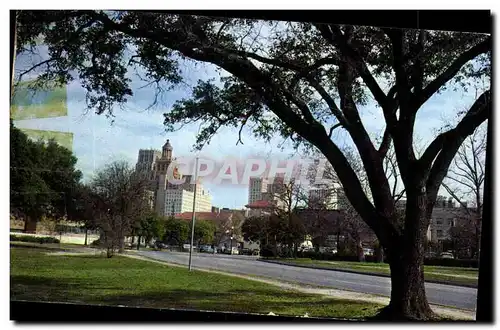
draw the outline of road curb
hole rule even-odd
[[[376,276],[381,277],[390,278],[390,275],[370,272],[364,272],[352,270],[348,270],[339,268],[334,268],[318,266],[311,266],[295,264],[285,262],[276,260],[257,259],[258,261],[283,265],[295,267],[304,268],[323,270],[334,271],[349,273],[365,275]],[[435,280],[425,280],[425,282],[430,283],[448,285],[464,287],[473,288],[477,289],[477,285],[472,284],[468,284],[450,283],[445,281]]]

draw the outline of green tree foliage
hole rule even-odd
[[[11,161],[10,165],[11,181],[10,192],[11,212],[26,219],[26,226],[31,231],[43,215],[55,218],[60,218],[67,215],[73,199],[77,196],[78,187],[82,175],[80,171],[75,168],[77,160],[71,151],[59,145],[53,139],[47,142],[30,140],[24,133],[14,126],[11,120],[10,129],[10,137],[11,141],[10,156]]]
[[[183,244],[188,240],[190,233],[190,226],[188,222],[184,220],[175,219],[174,217],[169,217],[165,222],[165,232],[164,236],[163,241],[167,243],[167,244],[176,245],[182,248]]]
[[[213,222],[205,220],[196,220],[195,222],[195,226],[194,241],[197,242],[198,246],[201,244],[210,244],[213,242],[214,238],[214,234],[216,230],[216,226]]]
[[[257,242],[267,245],[268,243],[270,230],[269,225],[269,220],[265,217],[262,216],[258,217],[250,217],[246,219],[243,223],[241,228],[244,239],[251,242]]]
[[[99,114],[112,114],[114,105],[125,103],[133,93],[128,73],[136,69],[160,92],[182,81],[180,68],[185,60],[210,63],[228,73],[219,81],[200,81],[189,98],[178,101],[165,116],[165,126],[172,131],[183,124],[198,121],[203,123],[195,145],[200,149],[224,126],[250,128],[257,137],[267,140],[277,134],[299,146],[313,147],[325,156],[334,169],[349,201],[360,217],[375,233],[386,251],[391,270],[391,303],[379,316],[391,319],[428,319],[433,317],[425,292],[423,268],[425,234],[439,188],[460,145],[491,113],[491,92],[489,86],[483,89],[455,126],[442,131],[418,157],[414,149],[414,128],[417,114],[431,97],[448,88],[464,91],[478,81],[489,81],[491,74],[491,36],[478,34],[355,26],[301,22],[266,22],[251,20],[149,12],[79,11],[21,11],[18,16],[17,44],[20,52],[28,52],[41,35],[48,48],[49,58],[36,66],[42,73],[34,84],[50,82],[66,83],[76,77],[87,91],[88,106]],[[384,170],[384,160],[392,141],[407,200],[403,227],[399,224],[389,180]],[[386,122],[381,142],[372,141],[361,120],[360,107],[373,98]],[[345,132],[359,153],[370,190],[370,197],[364,192],[356,172],[347,160],[333,134],[335,130]]]
[[[138,222],[134,231],[133,230],[133,234],[140,237],[144,237],[146,242],[149,243],[153,238],[159,239],[163,236],[165,229],[165,219],[154,212],[150,212],[143,215]]]

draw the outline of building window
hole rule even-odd
[[[454,220],[449,220],[449,225],[450,227],[454,227]]]
[[[436,224],[438,225],[442,225],[442,220],[436,220]]]

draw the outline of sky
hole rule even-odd
[[[185,84],[163,94],[161,105],[149,110],[145,110],[154,98],[154,89],[150,88],[140,88],[141,82],[132,75],[134,96],[130,100],[125,109],[114,109],[115,119],[113,123],[104,115],[99,116],[85,110],[85,92],[77,80],[67,86],[67,103],[68,115],[63,117],[31,119],[15,121],[15,125],[20,128],[59,131],[73,133],[73,151],[78,159],[77,168],[83,172],[84,180],[90,179],[95,172],[107,163],[116,160],[125,160],[134,166],[136,162],[139,149],[155,148],[159,150],[168,138],[173,147],[173,157],[193,155],[192,150],[200,123],[188,125],[179,131],[166,133],[163,124],[163,113],[168,112],[174,102],[190,96],[190,87],[194,86],[199,79],[204,80],[219,76],[214,66],[206,64],[186,64],[183,69]],[[271,155],[275,158],[301,157],[287,144],[282,151],[278,146],[282,139],[277,137],[269,143],[254,139],[248,130],[244,130],[242,135],[243,145],[236,145],[238,134],[238,128],[223,128],[202,151],[200,155],[205,155],[211,158],[222,159],[230,157],[243,158],[253,155]],[[436,130],[442,126],[445,118],[450,118],[457,110],[471,105],[475,96],[473,90],[466,93],[451,90],[435,95],[419,110],[415,128],[416,135],[420,140],[421,145],[426,146],[436,134]],[[219,207],[242,208],[248,202],[248,186],[217,185],[206,183],[205,187],[212,196],[212,204]],[[381,134],[384,127],[383,114],[373,101],[360,109],[362,120],[368,132],[374,135]],[[17,58],[16,68],[22,68],[29,64],[26,59]],[[346,133],[334,135],[334,140],[345,140]],[[42,46],[41,53],[45,52]]]

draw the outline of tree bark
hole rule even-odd
[[[424,244],[429,219],[425,219],[426,211],[426,197],[424,192],[420,192],[416,194],[408,193],[404,234],[397,237],[393,237],[392,243],[386,251],[391,271],[391,297],[389,305],[384,308],[376,317],[385,320],[431,320],[436,318],[429,305],[426,297],[424,275],[424,255],[425,257]]]
[[[118,241],[119,245],[118,250],[119,253],[123,253],[124,251],[125,244],[125,240],[124,236],[120,236],[120,237]]]
[[[111,258],[113,255],[113,247],[108,247],[107,250],[107,258]]]
[[[356,240],[356,247],[358,259],[359,262],[364,262],[365,260],[364,252],[361,240],[357,239],[359,240]]]
[[[30,216],[26,216],[25,219],[24,233],[36,233],[37,225],[37,221],[33,220],[34,219]]]
[[[374,254],[375,252],[376,262],[379,263],[383,263],[384,261],[384,250],[382,245],[378,242],[375,248]]]
[[[140,248],[141,239],[141,236],[138,236],[137,247],[138,252]]]
[[[84,246],[87,246],[88,244],[88,230],[89,229],[85,228],[85,235]]]

